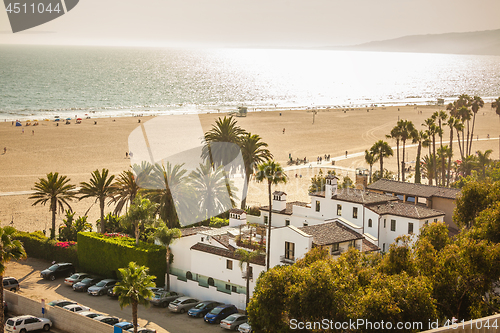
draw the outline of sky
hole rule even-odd
[[[411,35],[477,31],[500,29],[498,15],[500,8],[500,0],[259,0],[149,0],[145,1],[129,0],[81,0],[76,7],[59,18],[23,32],[13,33],[5,10],[0,10],[0,44],[29,44],[139,46],[204,47],[313,47],[350,45]]]

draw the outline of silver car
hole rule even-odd
[[[252,332],[252,328],[248,321],[247,322],[242,324],[238,327],[238,331],[241,333],[250,333]]]
[[[185,296],[186,297],[180,297],[169,303],[168,309],[173,312],[184,313],[188,310],[190,309],[200,302],[199,300]]]
[[[184,296],[182,293],[178,293],[173,291],[159,291],[154,293],[154,295],[152,299],[150,299],[150,303],[156,306],[158,306],[167,307],[171,301],[172,301],[179,297]]]
[[[87,293],[88,291],[88,294],[96,296],[105,295],[109,289],[114,287],[118,281],[113,279],[104,279],[99,282],[95,285],[88,288]]]
[[[244,323],[247,322],[248,318],[246,315],[237,313],[229,316],[224,319],[220,322],[220,327],[223,328],[230,330],[234,330],[238,329],[239,326]]]

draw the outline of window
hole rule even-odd
[[[186,271],[186,279],[191,280],[192,280],[193,276],[192,278],[192,274],[189,270],[187,273]]]
[[[391,220],[391,231],[396,231],[396,220]]]
[[[288,226],[290,225],[290,220],[288,219],[285,220],[285,225]]]
[[[386,219],[384,219],[384,228],[386,228]]]
[[[334,243],[336,244],[332,244],[331,253],[332,255],[336,253],[334,252],[338,252],[340,248],[339,247],[339,243]]]
[[[237,287],[236,286],[232,286],[232,292],[236,292],[235,293],[237,292]]]
[[[382,252],[385,252],[385,243],[383,243]]]
[[[341,216],[342,212],[342,206],[339,204],[337,204],[337,216]]]
[[[268,223],[268,216],[264,216],[264,224],[267,225]]]
[[[231,260],[227,260],[226,267],[227,269],[232,270],[233,268],[233,261]]]
[[[226,290],[231,290],[231,286],[228,284],[225,285]]]
[[[352,240],[350,241],[349,242],[348,247],[350,248],[355,246],[355,242],[356,241]]]
[[[213,286],[214,286],[214,279],[210,277],[209,276],[207,283],[208,281],[208,285]]]
[[[293,260],[294,258],[294,245],[296,244],[289,242],[285,242],[285,258]]]
[[[429,221],[430,220],[426,220],[425,223],[425,225],[428,225]]]
[[[353,207],[353,218],[357,219],[358,217],[358,209],[357,207]]]
[[[368,222],[368,227],[371,228],[372,226],[372,219],[369,219]]]
[[[316,212],[319,212],[320,210],[320,201],[316,201]]]
[[[303,224],[304,228],[306,226],[308,226],[308,222],[304,221]]]
[[[434,222],[438,222],[438,219],[436,218],[435,217]]]
[[[408,234],[412,234],[413,232],[413,227],[414,227],[413,223],[409,222],[408,225]]]

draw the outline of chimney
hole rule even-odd
[[[275,210],[280,211],[285,209],[286,207],[286,198],[287,194],[285,192],[279,191],[275,191],[273,194],[272,209]]]
[[[325,198],[330,198],[335,195],[337,195],[338,183],[338,178],[334,175],[333,175],[330,174],[325,177],[326,182],[325,187]]]

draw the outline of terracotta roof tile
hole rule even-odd
[[[244,210],[235,208],[233,208],[229,210],[229,213],[241,214],[246,213]]]
[[[340,222],[334,221],[332,222],[324,223],[311,226],[307,226],[298,228],[300,230],[312,236],[313,236],[313,243],[317,245],[326,245],[344,242],[363,238],[362,235],[354,231],[343,225]]]
[[[362,246],[363,252],[369,252],[376,251],[380,250],[380,248],[374,244],[369,241],[365,239],[363,239],[363,244]]]
[[[386,179],[380,179],[374,183],[367,186],[368,190],[374,190],[393,193],[398,194],[403,194],[412,196],[416,196],[425,198],[438,197],[452,199],[456,199],[457,194],[461,191],[459,189],[434,186],[422,184],[417,184],[397,181]]]
[[[196,226],[198,227],[182,228],[181,231],[182,235],[181,237],[189,236],[197,234],[199,232],[208,230],[212,229],[210,227],[202,226]]]
[[[372,192],[368,192],[363,190],[357,189],[338,189],[337,194],[331,197],[338,200],[364,204],[379,203],[385,202],[393,200],[397,200],[397,198],[383,194],[380,194]],[[325,197],[325,191],[321,191],[319,192],[311,193],[312,196]]]
[[[412,204],[408,203],[398,202],[391,202],[384,204],[378,205],[374,204],[367,207],[369,209],[380,215],[385,215],[387,214],[405,217],[417,219],[421,219],[435,217],[445,215],[443,211],[432,209],[419,205]]]
[[[273,212],[276,213],[287,215],[292,215],[292,212],[293,206],[300,206],[305,207],[309,204],[308,203],[297,201],[292,202],[286,203],[286,208],[282,210],[278,211],[273,209]],[[267,211],[269,210],[269,206],[263,206],[259,208],[262,211]]]

